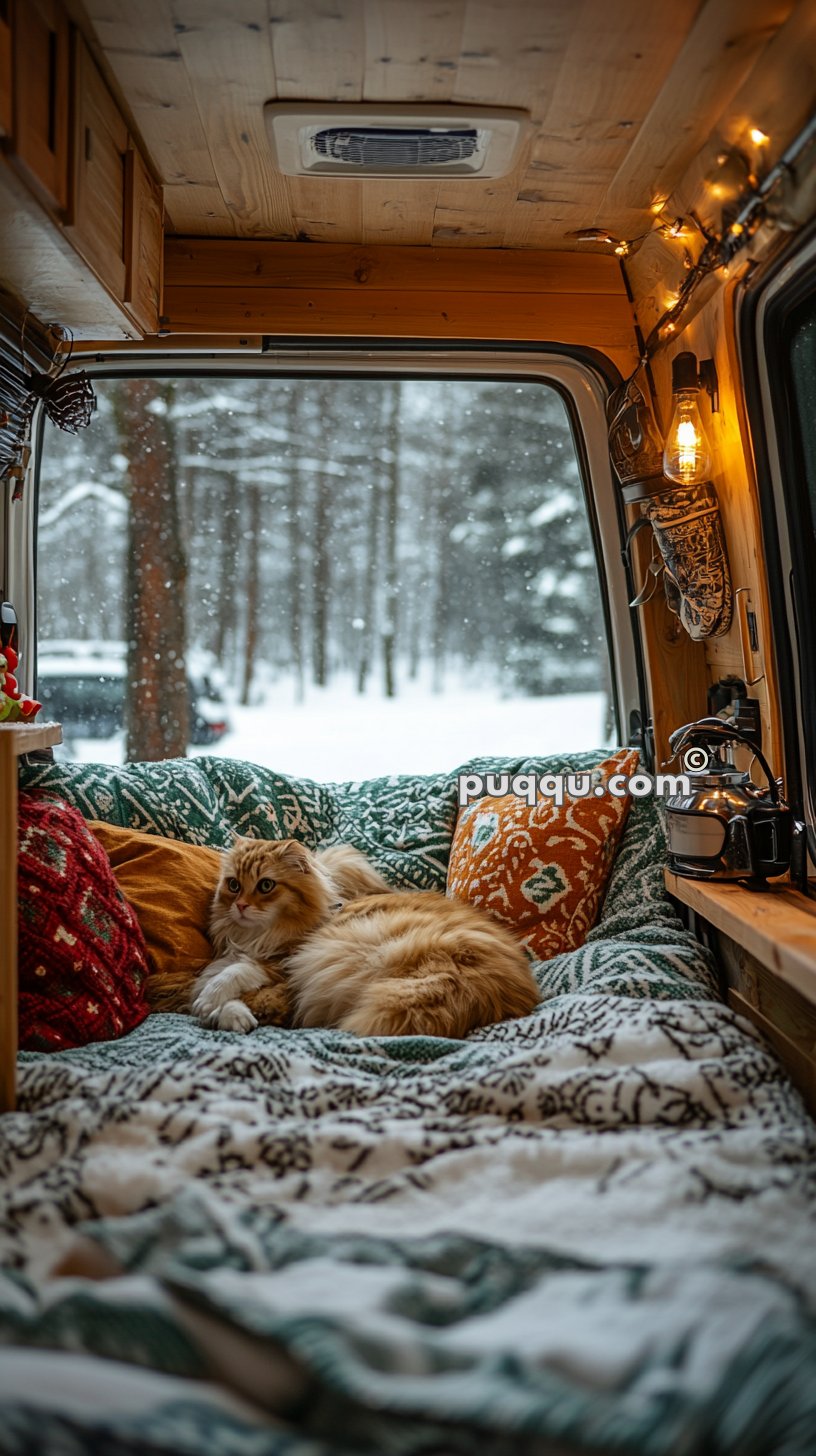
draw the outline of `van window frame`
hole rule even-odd
[[[747,412],[752,437],[779,688],[787,794],[795,814],[807,823],[809,853],[816,864],[816,632],[809,643],[798,624],[816,620],[816,576],[806,555],[802,522],[804,510],[811,514],[800,485],[804,469],[798,419],[790,392],[791,377],[789,335],[792,315],[810,295],[816,299],[816,223],[797,236],[786,250],[749,280],[738,316],[738,334]]]
[[[499,350],[487,341],[467,341],[438,348],[425,341],[400,340],[290,339],[263,337],[261,352],[236,351],[233,340],[223,350],[186,345],[182,350],[137,346],[77,357],[73,366],[98,379],[146,377],[183,378],[222,378],[229,373],[248,378],[275,377],[325,379],[353,376],[380,380],[392,373],[404,379],[537,383],[555,390],[567,410],[595,557],[608,654],[612,704],[619,743],[637,745],[648,768],[654,767],[644,661],[637,608],[629,606],[635,591],[624,547],[626,528],[624,509],[609,460],[605,400],[622,376],[604,355],[555,345],[503,344]],[[27,535],[29,563],[24,593],[28,610],[21,618],[21,638],[25,651],[24,687],[35,693],[37,649],[37,532],[40,466],[43,450],[43,419],[41,410],[34,429],[33,475]]]

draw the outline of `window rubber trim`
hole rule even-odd
[[[796,472],[803,473],[801,446],[788,392],[789,366],[785,353],[785,331],[790,314],[811,294],[816,295],[816,256],[808,261],[768,303],[762,325],[762,347],[768,360],[767,389],[771,403],[785,519],[783,525],[793,568],[791,581],[786,583],[781,547],[774,475],[759,354],[759,314],[768,290],[800,254],[809,251],[816,240],[816,223],[798,235],[788,248],[748,280],[739,315],[738,334],[747,415],[752,439],[780,698],[782,736],[788,799],[797,818],[805,818],[805,799],[809,809],[808,839],[810,852],[816,863],[816,835],[812,826],[816,817],[816,637],[809,645],[800,630],[792,640],[788,606],[788,590],[796,624],[807,619],[806,610],[816,619],[816,576],[804,550],[804,539],[795,517]],[[813,709],[809,715],[804,707],[809,701]],[[801,744],[806,758],[802,763]]]
[[[175,355],[170,349],[101,351],[76,355],[71,366],[98,378],[171,377],[223,378],[225,374],[254,378],[268,377],[274,370],[291,378],[383,378],[373,358],[369,369],[359,367],[365,355],[418,354],[417,366],[400,370],[400,379],[454,379],[540,383],[558,393],[566,408],[573,439],[594,550],[607,647],[612,701],[621,744],[633,742],[633,724],[624,720],[624,706],[620,699],[618,661],[603,544],[592,484],[587,447],[576,401],[561,381],[520,370],[491,372],[485,359],[483,372],[457,374],[455,369],[434,372],[434,353],[449,356],[492,355],[509,362],[515,354],[555,356],[595,374],[609,394],[622,380],[619,370],[606,355],[590,348],[525,341],[394,339],[263,335],[261,352],[215,351],[204,347],[199,354],[188,349]],[[654,767],[648,732],[649,714],[643,647],[637,608],[629,608],[629,628],[642,731],[637,744],[648,770]],[[31,657],[36,670],[38,556],[36,535],[39,512],[39,481],[43,431],[40,425],[35,460],[33,589],[34,595],[33,649]],[[624,507],[610,462],[620,551],[630,603],[634,592],[631,567],[625,548],[626,527]],[[340,359],[329,362],[330,355],[358,356],[353,370],[344,370]]]

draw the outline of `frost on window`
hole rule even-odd
[[[321,780],[453,768],[472,755],[540,754],[610,742],[607,651],[595,561],[570,425],[561,398],[547,386],[504,381],[286,380],[266,377],[97,380],[99,408],[89,430],[70,438],[47,424],[40,483],[38,547],[38,689],[49,710],[63,721],[67,756],[116,762],[215,752]]]

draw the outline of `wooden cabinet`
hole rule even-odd
[[[146,334],[158,332],[163,262],[163,200],[161,190],[152,177],[139,152],[131,145],[125,157],[125,263],[126,269],[124,303],[137,324]]]
[[[67,204],[69,64],[69,25],[61,4],[56,0],[17,0],[13,16],[13,52],[14,74],[9,155],[33,189],[49,204],[61,212]]]
[[[124,300],[126,275],[125,252],[125,173],[129,139],[126,125],[80,34],[75,31],[72,92],[74,100],[69,208],[65,230],[76,247],[118,299]]]
[[[69,25],[64,0],[0,0],[0,254],[0,281],[43,317],[60,317],[79,336],[90,336],[80,322],[85,308],[92,337],[131,337],[158,332],[161,297],[163,254],[163,197],[80,30]],[[104,320],[96,333],[93,319]]]

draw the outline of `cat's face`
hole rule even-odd
[[[241,838],[225,853],[215,898],[222,912],[235,924],[249,927],[274,920],[284,906],[301,898],[298,882],[310,873],[311,855],[307,848],[294,841],[259,841]]]

